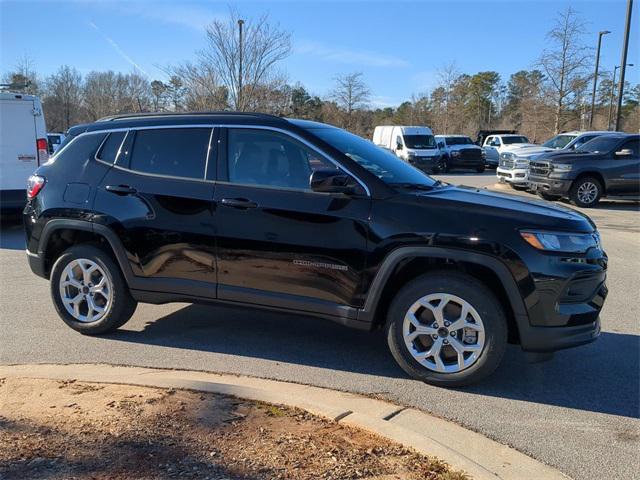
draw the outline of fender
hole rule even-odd
[[[96,224],[90,221],[74,219],[51,219],[44,225],[38,245],[38,256],[44,260],[46,253],[46,247],[52,234],[57,230],[66,229],[86,231],[102,236],[109,244],[123,273],[128,284],[131,285],[135,280],[123,246],[120,240],[114,232],[104,225]]]
[[[387,255],[373,280],[365,301],[364,307],[359,311],[358,320],[373,325],[375,313],[384,288],[394,269],[403,259],[419,257],[441,258],[477,264],[488,268],[498,276],[505,290],[519,329],[521,330],[529,326],[528,314],[514,278],[506,266],[499,260],[489,255],[461,250],[424,246],[426,247],[401,247],[394,250]]]

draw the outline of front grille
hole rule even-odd
[[[482,150],[480,149],[474,149],[466,148],[468,149],[463,149],[459,150],[460,157],[458,157],[462,160],[466,161],[481,160],[482,158]]]
[[[552,170],[550,162],[531,161],[529,164],[529,174],[537,176],[548,176],[551,170]]]

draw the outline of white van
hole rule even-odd
[[[431,129],[424,126],[377,126],[374,131],[373,138],[373,143],[377,145],[392,151],[400,158],[405,161],[422,170],[432,172],[439,170],[442,156]]]
[[[36,96],[9,92],[0,92],[0,209],[7,210],[20,209],[26,204],[26,187],[28,178],[38,166],[48,161],[48,143],[45,122],[40,99]]]

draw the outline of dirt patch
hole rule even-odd
[[[319,418],[302,411],[214,394],[130,386],[30,379],[0,379],[0,479],[141,479],[172,478],[245,479],[461,479],[466,477],[449,469],[445,464],[363,431]]]

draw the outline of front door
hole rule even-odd
[[[230,128],[222,133],[224,147],[218,176],[222,181],[217,183],[215,192],[218,264],[218,297],[222,299],[283,307],[340,316],[351,316],[363,302],[359,290],[365,264],[370,200],[364,193],[351,196],[313,192],[309,187],[309,178],[312,171],[319,168],[337,168],[329,160],[308,145],[286,133],[266,129]]]
[[[214,163],[214,155],[209,154],[213,128],[152,128],[129,132],[121,146],[116,142],[123,132],[114,132],[101,148],[100,157],[113,157],[104,150],[119,151],[115,165],[105,176],[96,195],[95,209],[103,214],[105,219],[118,234],[125,249],[138,286],[147,289],[215,298],[216,291],[215,234],[213,222],[213,204],[214,182],[207,180],[207,164],[210,157]],[[109,139],[115,136],[114,146],[109,148]]]

